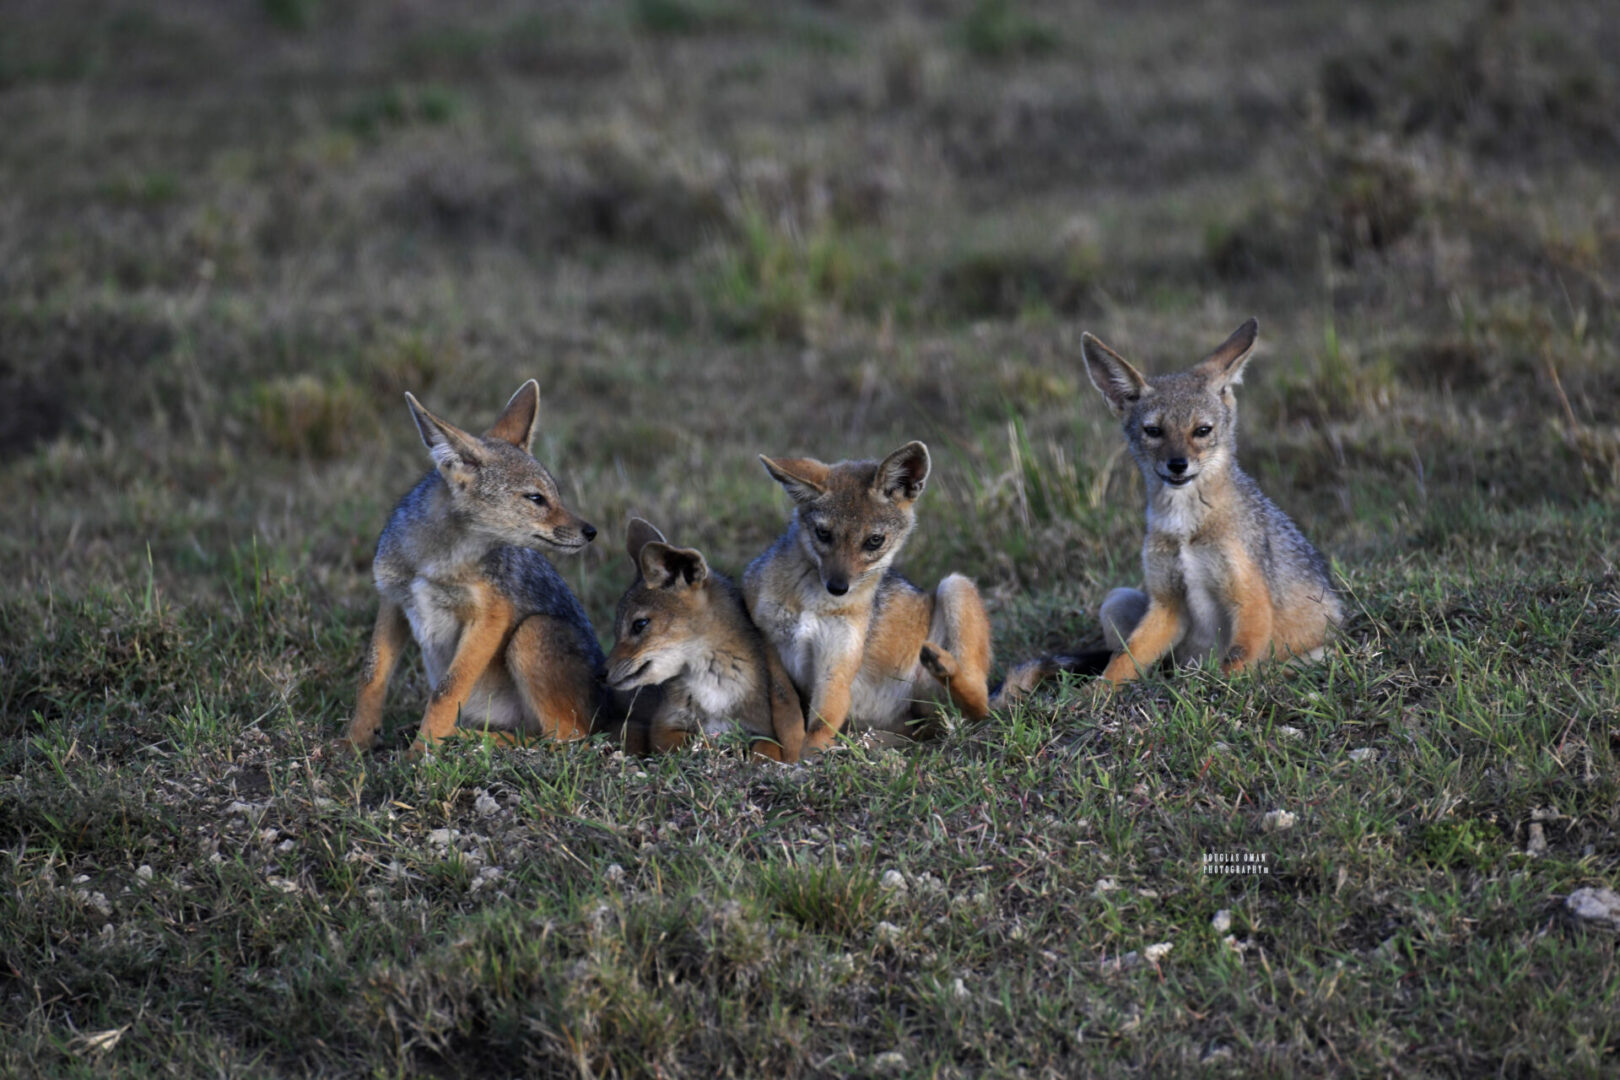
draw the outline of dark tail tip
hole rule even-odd
[[[1056,670],[1091,676],[1100,675],[1111,661],[1113,654],[1109,649],[1094,649],[1071,655],[1052,656],[1050,660]]]

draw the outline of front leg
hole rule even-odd
[[[808,716],[810,728],[803,742],[802,753],[808,755],[827,749],[847,722],[851,700],[851,689],[861,666],[861,650],[855,649],[823,666],[818,671]]]
[[[451,734],[455,728],[461,708],[482,676],[503,649],[514,626],[515,612],[510,602],[484,585],[476,596],[471,618],[463,626],[455,653],[446,672],[431,697],[411,753],[416,756]]]
[[[1245,553],[1239,553],[1231,561],[1231,577],[1226,599],[1230,606],[1233,632],[1231,642],[1222,661],[1222,671],[1229,674],[1242,670],[1270,656],[1273,633],[1274,611],[1269,590],[1258,569]]]
[[[1150,668],[1171,650],[1184,633],[1184,619],[1180,604],[1157,596],[1151,598],[1147,610],[1125,643],[1125,648],[1112,659],[1101,676],[1111,687],[1135,679],[1140,672]]]
[[[409,625],[401,606],[384,596],[381,601],[367,653],[362,669],[356,709],[342,741],[357,752],[369,749],[375,742],[381,723],[387,688],[409,634]]]
[[[774,744],[765,740],[756,740],[752,745],[754,751],[772,759],[785,762],[797,762],[803,754],[806,737],[806,725],[804,712],[799,696],[778,656],[774,647],[767,643],[767,688]]]

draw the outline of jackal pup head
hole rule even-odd
[[[924,489],[930,468],[929,452],[922,442],[912,441],[880,461],[843,462],[830,466],[814,459],[773,459],[761,456],[764,466],[796,502],[797,537],[805,554],[817,568],[827,592],[837,597],[866,582],[880,577],[896,555],[915,524],[914,504]]]
[[[615,626],[616,642],[606,661],[606,683],[614,689],[625,690],[663,683],[681,674],[700,654],[705,625],[702,621],[710,602],[709,569],[700,551],[671,546],[660,531],[642,518],[632,518],[627,529],[627,550],[638,576],[619,601]]]
[[[1239,382],[1257,339],[1258,323],[1251,317],[1205,359],[1187,371],[1148,378],[1091,334],[1082,335],[1082,351],[1091,381],[1103,395],[1114,415],[1121,419],[1127,444],[1153,493],[1159,484],[1177,490],[1203,477],[1219,475],[1232,460],[1236,447],[1236,403],[1231,388]]]
[[[555,479],[529,452],[537,427],[539,395],[537,381],[530,379],[517,390],[494,425],[482,436],[472,435],[432,415],[409,393],[405,394],[419,432],[449,490],[453,513],[469,528],[503,545],[546,548],[564,552],[578,551],[594,538],[597,530],[564,506]]]

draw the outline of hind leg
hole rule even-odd
[[[1129,588],[1116,588],[1110,592],[1099,609],[1099,621],[1102,626],[1106,648],[1113,653],[1121,652],[1146,613],[1150,603],[1149,597],[1145,591]]]
[[[944,688],[951,702],[969,719],[983,719],[989,712],[988,675],[992,660],[989,620],[976,586],[965,576],[953,574],[943,579],[936,589],[928,640],[920,648],[919,661]]]
[[[568,622],[547,615],[530,615],[515,629],[505,655],[506,663],[527,712],[530,731],[545,738],[567,741],[585,738],[598,711],[601,697],[595,662],[580,649],[576,628]]]

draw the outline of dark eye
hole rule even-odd
[[[544,495],[537,492],[529,493],[524,496],[526,498],[537,506],[543,508],[548,505],[548,501]]]
[[[1212,425],[1204,424],[1196,428],[1193,433],[1195,438],[1204,438],[1211,434],[1212,430]]]
[[[815,537],[820,543],[830,543],[833,539],[831,531],[823,527],[816,527],[814,531]]]
[[[864,543],[865,549],[869,551],[877,551],[882,547],[885,541],[885,536],[881,534],[873,534],[866,539]]]
[[[1150,438],[1158,438],[1162,436],[1163,432],[1162,428],[1156,425],[1144,425],[1142,430],[1144,435]]]
[[[645,631],[649,624],[649,619],[643,617],[633,621],[630,628],[631,634],[638,635]]]

